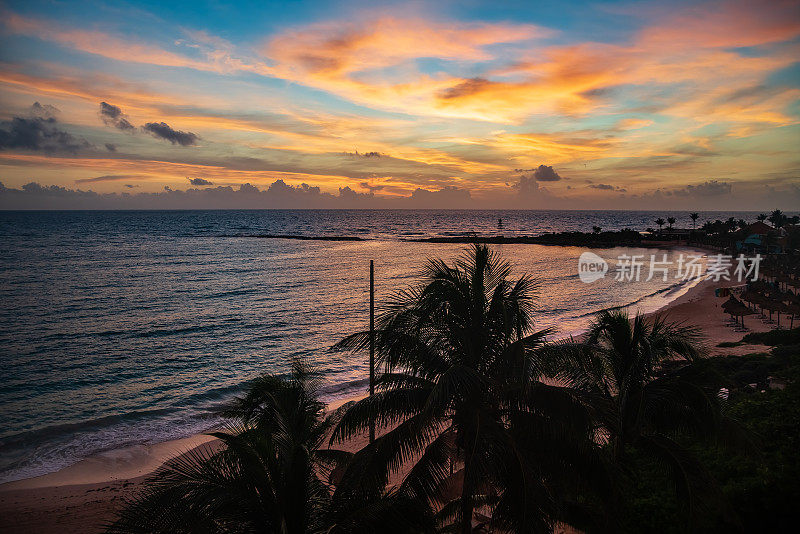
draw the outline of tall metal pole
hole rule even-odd
[[[374,396],[375,370],[375,343],[374,320],[374,261],[370,259],[370,329],[369,348],[370,352],[369,371],[370,375],[369,382],[369,392],[370,396]],[[375,422],[372,418],[370,422],[369,437],[370,443],[374,442],[375,436]]]

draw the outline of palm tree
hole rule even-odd
[[[677,220],[673,217],[669,217],[668,216],[667,221],[669,225],[669,229],[671,230],[673,225],[676,221]]]
[[[599,226],[593,226],[592,229],[593,229],[593,233],[598,234],[601,232],[602,228]]]
[[[772,223],[775,228],[779,228],[783,226],[786,221],[786,217],[781,210],[774,210],[771,214],[768,220]]]
[[[333,491],[332,478],[347,479],[352,453],[322,447],[341,412],[325,415],[325,406],[317,397],[317,382],[302,364],[295,363],[290,378],[266,375],[255,380],[248,392],[226,413],[231,419],[228,431],[211,433],[223,444],[220,451],[207,446],[170,460],[147,481],[142,492],[127,503],[108,531],[117,533],[266,532],[286,533],[379,531],[379,524],[390,524],[395,532],[417,532],[425,529],[425,511],[409,501],[391,494],[354,495],[352,487],[341,484]]]
[[[691,213],[690,214],[690,218],[692,221],[693,225],[693,229],[697,228],[696,227],[696,222],[699,217],[699,214],[695,212]]]
[[[768,217],[768,215],[763,213],[762,213],[757,216],[757,220],[761,222],[765,221]]]
[[[376,352],[387,371],[377,379],[377,393],[354,404],[343,416],[333,434],[333,442],[365,431],[373,421],[386,432],[357,454],[352,463],[373,476],[378,488],[405,463],[413,464],[398,488],[400,494],[430,503],[439,510],[438,521],[457,532],[470,533],[476,508],[490,514],[489,526],[517,532],[545,531],[556,521],[565,520],[571,505],[577,503],[577,489],[603,487],[595,492],[608,499],[612,494],[594,436],[590,411],[593,404],[584,393],[540,382],[541,367],[535,352],[544,346],[548,330],[532,331],[534,281],[526,276],[509,281],[510,266],[484,245],[476,245],[452,266],[438,260],[429,260],[419,285],[397,293],[376,321]],[[369,333],[363,332],[349,336],[333,347],[337,350],[362,350],[369,345]],[[462,482],[459,491],[447,491],[454,477]]]
[[[603,397],[611,408],[605,416],[612,454],[618,464],[627,465],[632,449],[645,454],[667,466],[675,480],[679,495],[691,507],[698,503],[698,493],[705,490],[707,496],[715,494],[712,481],[695,457],[676,439],[688,436],[707,439],[728,422],[720,415],[720,409],[713,391],[702,386],[692,364],[674,368],[677,361],[696,362],[704,352],[697,330],[657,318],[649,320],[639,313],[632,319],[626,311],[605,311],[598,315],[582,342],[569,341],[549,350],[555,376],[577,389]],[[661,367],[670,362],[670,372]]]
[[[665,221],[664,219],[659,217],[659,218],[655,220],[655,223],[658,225],[659,229],[659,233],[660,233],[662,228],[665,223]]]

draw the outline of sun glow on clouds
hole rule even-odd
[[[800,17],[796,3],[776,1],[756,6],[741,2],[708,3],[666,11],[654,3],[637,10],[636,19],[622,15],[617,37],[592,41],[536,16],[500,22],[449,14],[377,8],[326,20],[278,26],[259,37],[238,41],[235,33],[209,20],[209,28],[169,24],[170,12],[159,13],[159,32],[120,32],[121,22],[106,14],[82,25],[48,15],[44,9],[3,12],[2,32],[5,40],[35,39],[43,46],[0,64],[0,96],[3,102],[1,131],[35,101],[60,105],[59,126],[85,141],[81,154],[35,153],[0,146],[6,185],[19,185],[38,170],[49,177],[54,166],[69,169],[69,177],[138,176],[144,187],[186,187],[186,175],[199,175],[215,183],[262,183],[284,177],[288,184],[310,183],[332,193],[345,186],[379,195],[409,195],[418,187],[435,190],[453,186],[473,191],[474,198],[509,192],[509,183],[523,182],[516,170],[554,164],[567,179],[551,183],[526,201],[534,208],[544,194],[576,199],[575,207],[582,207],[573,180],[615,183],[616,189],[583,191],[588,199],[649,193],[658,188],[677,187],[713,178],[755,185],[769,177],[778,188],[797,185],[799,166],[792,146],[799,141],[797,59],[800,48]],[[197,142],[174,146],[145,134],[144,124],[163,124],[165,131],[195,135]],[[116,131],[98,116],[99,102],[110,102],[130,119],[132,127]],[[122,190],[121,178],[80,183],[102,184],[108,190]],[[588,7],[564,5],[565,20],[586,11]],[[741,142],[751,143],[743,154]]]

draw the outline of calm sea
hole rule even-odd
[[[292,358],[303,357],[325,375],[325,399],[331,401],[358,394],[365,388],[365,357],[328,353],[331,343],[368,325],[368,263],[375,259],[377,301],[414,280],[426,257],[455,258],[466,246],[412,242],[412,238],[469,233],[515,235],[567,230],[646,228],[660,215],[648,212],[488,211],[286,211],[4,212],[0,212],[0,416],[0,482],[52,472],[95,453],[129,445],[178,438],[208,429],[218,421],[214,411],[259,373],[285,371]],[[577,278],[577,260],[582,248],[507,245],[494,247],[513,264],[515,273],[529,272],[540,280],[538,324],[557,327],[561,335],[581,331],[597,309],[632,304],[647,311],[658,308],[686,290],[685,284],[658,279],[636,283],[618,283],[609,277],[588,285]],[[363,241],[306,241],[252,237],[265,234],[359,236]],[[658,251],[614,249],[596,252],[613,262],[621,253],[649,255]],[[700,221],[734,216],[753,219],[752,213],[702,213]],[[690,226],[688,214],[675,214],[679,226]]]

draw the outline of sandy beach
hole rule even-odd
[[[101,532],[104,525],[113,518],[114,512],[126,497],[134,493],[145,478],[169,458],[186,452],[196,447],[214,447],[213,437],[205,435],[197,435],[188,438],[150,445],[141,445],[96,455],[55,473],[0,485],[0,533],[86,533]],[[740,341],[743,334],[725,325],[727,317],[720,306],[725,299],[714,296],[714,288],[736,284],[707,281],[701,282],[674,301],[654,314],[699,327],[705,335],[709,355],[740,355],[769,350],[765,345],[743,345],[731,348],[718,348],[718,343]],[[754,315],[746,318],[745,324],[752,331],[764,331],[771,328]],[[363,440],[353,440],[344,448],[356,450],[363,445]]]

